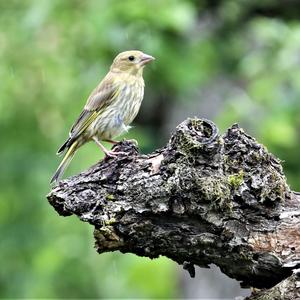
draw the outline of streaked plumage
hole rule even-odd
[[[134,120],[140,108],[144,92],[144,81],[142,75],[144,66],[154,59],[151,55],[147,55],[140,51],[127,51],[119,54],[114,60],[109,72],[90,95],[84,108],[77,120],[73,125],[70,131],[68,140],[61,146],[57,153],[60,154],[66,152],[64,157],[56,172],[52,178],[51,183],[59,180],[78,148],[90,140],[94,140],[108,156],[116,156],[118,153],[106,150],[100,141],[110,141],[130,128],[129,124]]]

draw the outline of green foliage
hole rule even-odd
[[[224,104],[215,120],[219,126],[225,128],[235,122],[240,123],[285,162],[284,168],[294,189],[300,189],[300,163],[298,158],[300,115],[300,70],[299,66],[300,26],[299,21],[285,21],[279,18],[252,17],[242,21],[251,7],[258,5],[265,10],[273,1],[226,1],[211,12],[209,1],[161,0],[89,0],[85,1],[39,0],[0,0],[0,132],[1,138],[0,211],[1,244],[0,297],[56,298],[161,297],[167,298],[179,296],[175,274],[175,264],[163,258],[152,261],[127,254],[113,253],[98,256],[92,246],[92,233],[90,227],[73,218],[64,219],[57,216],[44,197],[50,190],[48,182],[59,162],[54,153],[67,136],[70,126],[79,113],[89,93],[106,72],[113,57],[120,51],[136,48],[155,56],[158,60],[145,70],[146,90],[142,111],[134,127],[126,137],[137,139],[143,152],[147,152],[164,143],[162,129],[170,120],[170,113],[179,101],[196,103],[206,100],[190,97],[191,91],[216,86],[211,92],[219,93],[216,82],[221,77],[233,82],[234,87],[228,95],[221,95]],[[88,167],[103,156],[92,142],[78,152],[66,175],[74,174]],[[182,113],[178,122],[190,116]],[[194,114],[205,116],[205,112],[197,110]]]

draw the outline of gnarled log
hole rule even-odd
[[[205,267],[212,263],[216,264],[225,274],[240,281],[242,286],[251,286],[259,288],[270,288],[292,275],[293,270],[300,266],[300,196],[289,189],[279,161],[262,146],[235,124],[220,136],[216,127],[211,121],[195,118],[187,120],[178,126],[166,146],[148,155],[141,155],[133,141],[123,141],[115,146],[116,150],[129,153],[117,158],[107,158],[80,174],[59,182],[47,197],[49,201],[59,214],[65,216],[74,214],[95,227],[96,248],[99,253],[118,250],[124,253],[129,252],[152,258],[164,255],[181,264],[194,276],[194,265]]]

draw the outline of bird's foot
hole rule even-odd
[[[106,157],[110,157],[115,158],[119,156],[120,155],[128,155],[128,153],[121,151],[114,151],[112,150],[108,151],[108,149],[105,153]]]
[[[119,155],[127,155],[127,153],[125,152],[111,150],[107,150],[95,136],[94,140],[96,143],[105,154],[105,158],[107,157],[111,157],[115,158]]]

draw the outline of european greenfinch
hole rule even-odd
[[[88,98],[83,110],[76,121],[71,128],[68,139],[59,149],[57,154],[61,154],[65,153],[64,157],[51,180],[51,183],[56,182],[60,179],[64,171],[71,161],[75,153],[81,146],[89,141],[93,140],[108,157],[115,157],[121,152],[109,151],[102,145],[101,141],[107,141],[115,144],[114,138],[125,132],[130,128],[129,124],[134,120],[140,108],[144,93],[144,89],[143,70],[146,64],[154,60],[154,57],[137,50],[123,52],[116,56],[112,64],[108,73],[104,78],[92,92]]]

